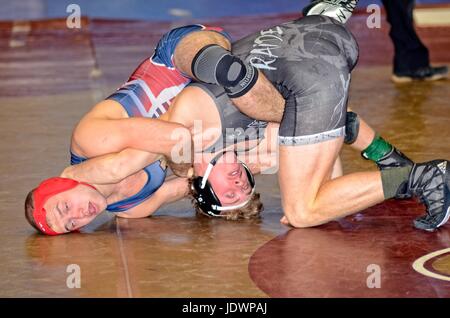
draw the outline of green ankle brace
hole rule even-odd
[[[362,151],[361,155],[365,158],[373,161],[376,162],[382,158],[392,150],[392,145],[390,144],[377,134],[372,142],[366,149]]]

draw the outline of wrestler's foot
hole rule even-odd
[[[428,231],[433,231],[443,225],[449,220],[450,214],[450,161],[444,160],[436,160],[419,164],[415,164],[411,171],[408,182],[408,189],[412,194],[417,196],[426,207],[427,215],[418,218],[413,222],[416,228]]]
[[[315,15],[323,15],[331,17],[344,24],[351,16],[354,10],[358,3],[358,0],[314,0],[302,10],[304,16]]]
[[[392,147],[392,150],[376,162],[377,165],[380,170],[384,170],[393,168],[410,166],[412,168],[414,164],[415,163],[400,151],[394,147]]]
[[[400,72],[395,73],[391,78],[394,83],[406,83],[414,81],[435,81],[445,79],[448,77],[448,66],[441,66],[435,67],[429,66],[427,67],[421,68],[414,71]]]
[[[400,151],[393,146],[391,151],[376,162],[377,166],[378,166],[379,170],[386,170],[394,168],[403,167],[413,167],[414,162],[411,160]],[[408,189],[407,184],[405,184],[397,190],[396,199],[408,199],[412,197],[411,193]]]
[[[361,152],[361,156],[366,160],[370,160],[376,163],[380,171],[390,170],[390,169],[407,167],[409,173],[413,167],[414,162],[393,146],[387,142],[380,136],[377,134],[369,146]],[[412,194],[408,191],[407,182],[404,182],[398,189],[395,197],[398,199],[412,198]],[[351,113],[347,113],[346,130],[349,126],[349,138],[353,135],[358,135],[353,133],[351,127],[356,125],[350,120],[349,120]],[[356,139],[358,137],[352,137],[352,139]]]

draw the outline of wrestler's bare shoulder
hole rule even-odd
[[[104,119],[115,119],[128,118],[128,114],[121,104],[116,101],[112,100],[103,100],[95,105],[88,113],[86,113],[82,120],[94,118],[99,119],[99,118]]]

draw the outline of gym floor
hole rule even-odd
[[[186,21],[140,21],[84,17],[81,29],[67,29],[64,18],[47,18],[39,21],[19,20],[0,22],[0,176],[0,296],[5,297],[369,297],[450,297],[450,224],[436,232],[428,233],[413,229],[412,220],[426,211],[416,201],[389,201],[357,214],[316,228],[296,230],[280,225],[282,212],[276,175],[257,176],[257,185],[265,205],[262,219],[257,221],[229,222],[195,217],[188,199],[164,207],[152,217],[138,220],[116,219],[104,213],[80,233],[50,238],[37,234],[24,220],[23,204],[26,194],[42,179],[59,174],[68,163],[70,134],[74,126],[84,113],[124,82],[141,60],[150,55],[159,37],[170,28]],[[392,48],[385,19],[380,29],[366,29],[366,15],[362,13],[354,16],[348,25],[360,43],[360,62],[354,71],[349,106],[359,113],[388,140],[417,162],[436,158],[450,158],[450,81],[427,82],[396,85],[390,82]],[[235,17],[195,20],[223,26],[236,40],[253,31],[298,17],[296,12],[246,17]],[[430,49],[433,63],[450,64],[450,26],[418,27],[419,35]],[[346,173],[376,168],[350,149],[344,148],[342,156]],[[72,263],[81,267],[81,288],[67,288],[68,267]],[[369,288],[373,268],[380,271],[381,288]]]

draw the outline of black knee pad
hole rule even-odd
[[[204,47],[197,53],[193,60],[191,68],[193,75],[199,80],[206,83],[219,85],[225,87],[227,92],[230,97],[238,97],[243,95],[251,89],[256,82],[258,75],[256,68],[249,64],[245,64],[242,60],[232,54],[220,46],[213,44]]]
[[[345,137],[344,142],[349,145],[354,143],[357,139],[359,132],[360,123],[359,118],[357,114],[353,112],[347,112],[346,116],[346,120]]]
[[[191,69],[192,73],[198,80],[206,83],[220,85],[216,76],[218,65],[224,57],[227,62],[230,59],[227,57],[231,56],[230,52],[218,45],[213,44],[204,47],[196,54],[192,62]]]

